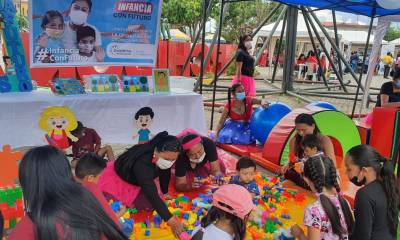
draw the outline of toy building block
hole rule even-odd
[[[0,151],[0,166],[1,164],[0,173],[0,187],[14,186],[16,178],[18,177],[18,168],[17,161],[18,161],[23,158],[22,157],[22,152],[16,151],[12,151],[10,145],[4,145],[2,149],[2,151]],[[21,194],[22,196],[22,192],[21,190]]]

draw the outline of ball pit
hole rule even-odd
[[[298,190],[284,187],[280,178],[261,174],[257,174],[256,180],[261,192],[260,196],[256,200],[256,209],[251,215],[248,222],[247,231],[247,239],[251,240],[274,239],[294,239],[290,234],[290,227],[295,224],[302,225],[303,215],[303,209],[314,200],[310,195]],[[181,239],[188,239],[192,232],[200,223],[201,219],[206,213],[212,202],[211,196],[213,191],[218,187],[211,178],[201,179],[204,185],[198,191],[186,194],[188,195],[179,194],[173,199],[165,202],[172,214],[180,218],[182,222],[186,225],[186,233],[181,235]],[[168,226],[156,212],[137,212],[136,209],[127,209],[126,213],[120,220],[125,234],[129,235],[130,239],[165,239],[163,240],[175,239],[172,234]],[[115,212],[119,211],[118,203],[109,202]]]

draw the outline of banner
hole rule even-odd
[[[55,1],[43,0],[30,0],[30,22],[31,26],[30,39],[30,59],[32,67],[108,65],[155,66],[156,62],[162,0],[60,0]]]

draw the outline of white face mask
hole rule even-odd
[[[247,50],[250,50],[252,47],[252,42],[250,41],[246,41],[244,44]]]
[[[160,157],[159,158],[156,163],[157,167],[158,167],[163,170],[165,170],[171,168],[175,162],[176,161],[169,161],[164,159]]]
[[[82,25],[87,22],[86,21],[88,16],[88,14],[82,11],[78,10],[71,9],[69,15],[70,18],[72,23],[76,25]]]
[[[205,151],[200,157],[201,158],[195,159],[190,159],[190,162],[195,163],[197,164],[202,162],[204,159],[206,155]]]
[[[87,53],[91,53],[93,51],[94,47],[94,45],[92,44],[88,44],[80,43],[79,42],[78,47],[81,52]]]

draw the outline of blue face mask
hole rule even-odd
[[[240,101],[245,99],[246,95],[245,96],[245,92],[238,92],[240,93],[236,93],[236,99]]]
[[[400,88],[400,81],[396,81],[395,83],[395,87],[398,88]]]

